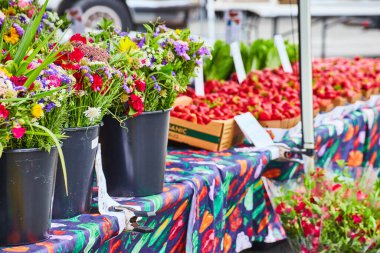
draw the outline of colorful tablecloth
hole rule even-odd
[[[116,219],[110,216],[90,215],[83,215],[67,220],[53,220],[50,240],[41,243],[17,247],[0,248],[0,252],[161,252],[239,252],[252,246],[252,241],[265,241],[270,242],[283,239],[285,235],[278,218],[273,211],[261,181],[262,176],[284,180],[296,176],[304,170],[301,166],[283,163],[271,162],[274,153],[269,150],[260,150],[242,146],[218,153],[175,147],[171,147],[168,153],[164,192],[158,195],[140,198],[120,198],[116,200],[122,203],[138,206],[147,211],[155,210],[158,216],[144,220],[145,225],[156,228],[152,234],[124,233],[117,235],[118,227]],[[380,167],[380,157],[377,153],[380,146],[379,126],[380,122],[380,106],[354,111],[342,119],[332,120],[317,127],[316,133],[318,165],[323,167],[342,159],[347,161],[352,166],[371,166]],[[283,141],[292,146],[300,143],[300,137],[287,135]]]

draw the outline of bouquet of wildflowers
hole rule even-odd
[[[111,57],[105,48],[101,47],[102,44],[96,44],[92,38],[77,34],[71,37],[68,49],[60,53],[59,57],[55,62],[75,77],[75,84],[73,87],[73,95],[68,98],[68,110],[69,114],[65,126],[68,127],[85,127],[99,124],[113,102],[119,98],[120,94],[119,90],[120,82],[123,78],[122,73],[111,67],[108,62]]]
[[[265,184],[276,212],[280,217],[288,238],[289,243],[295,252],[309,253],[320,252],[379,252],[380,246],[380,180],[376,181],[378,171],[369,170],[356,179],[351,176],[358,173],[342,173],[338,176],[319,168],[314,172],[305,175],[301,178],[283,183],[264,179]]]
[[[123,77],[120,84],[120,98],[114,103],[112,111],[118,116],[126,115],[128,117],[136,116],[145,111],[153,111],[166,110],[172,107],[175,99],[179,93],[186,91],[186,88],[194,74],[194,70],[200,63],[202,56],[209,54],[209,50],[203,46],[203,42],[195,39],[191,38],[189,30],[173,30],[168,28],[163,25],[145,25],[146,33],[129,34],[119,31],[113,27],[112,22],[104,20],[100,24],[101,32],[93,36],[96,42],[108,43],[109,50],[111,55],[110,64],[121,72]]]
[[[54,37],[54,31],[49,35],[38,33],[39,28],[44,15],[47,1],[38,12],[30,19],[29,23],[20,22],[14,18],[14,14],[1,18],[0,55],[0,157],[4,149],[13,149],[36,148],[49,150],[52,146],[56,146],[60,155],[65,179],[65,165],[59,141],[62,136],[63,123],[66,117],[66,100],[69,95],[70,86],[74,85],[74,78],[69,75],[60,67],[52,63],[62,49],[51,43],[50,38]],[[39,41],[40,36],[45,38]],[[37,40],[39,44],[32,43]]]
[[[202,56],[210,54],[208,49],[203,46],[204,42],[190,36],[190,30],[173,30],[168,28],[164,25],[158,25],[154,24],[150,26],[145,24],[146,33],[138,33],[132,41],[136,44],[131,46],[135,48],[137,46],[142,52],[142,58],[139,63],[142,71],[146,79],[146,88],[144,92],[144,111],[152,111],[165,110],[171,108],[178,94],[186,91],[187,86],[190,82],[190,78],[195,76],[194,69],[201,64]]]
[[[13,37],[13,41],[17,41],[17,37],[23,36],[19,34],[21,30],[19,24],[29,24],[34,15],[41,10],[41,6],[39,5],[39,1],[35,0],[5,0],[0,2],[0,7],[2,11],[0,11],[0,19],[7,17],[12,20],[14,29],[9,33],[10,37]],[[44,10],[42,18],[39,24],[38,30],[38,34],[43,36],[49,34],[46,32],[52,32],[59,28],[63,29],[68,27],[64,26],[64,22],[57,14],[57,13]]]

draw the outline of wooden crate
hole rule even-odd
[[[244,135],[236,123],[234,119],[224,120],[214,120],[206,125],[202,125],[194,123],[174,117],[170,118],[169,140],[188,144],[188,145],[212,151],[220,151],[225,150],[230,148],[234,145],[241,143],[244,139]]]

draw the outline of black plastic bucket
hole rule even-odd
[[[28,244],[46,240],[49,235],[49,231],[51,220],[51,215],[53,195],[57,167],[58,153],[56,148],[52,148],[50,153],[36,149],[27,149],[5,150],[0,160],[0,245],[4,246]]]
[[[94,163],[98,144],[99,126],[91,126],[93,127],[75,128],[64,129],[65,135],[69,137],[63,140],[63,144],[62,148],[65,159],[67,173],[68,191],[68,195],[66,194],[64,180],[60,162],[59,162],[54,196],[53,211],[53,219],[61,219],[70,218],[90,211],[91,199],[91,191],[93,179],[92,179]]]
[[[122,127],[117,120],[107,116],[104,121],[104,125],[100,132],[100,142],[102,146],[102,161],[104,173],[107,181],[107,188],[110,195],[115,197],[140,196],[154,195],[162,192],[163,188],[164,173],[166,166],[165,162],[167,150],[170,110],[165,111],[146,112],[134,118],[129,119],[123,122]]]

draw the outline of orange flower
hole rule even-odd
[[[347,165],[353,167],[357,167],[361,165],[363,161],[363,153],[361,151],[357,150],[353,150],[351,151],[350,151],[347,163]]]
[[[7,44],[8,43],[14,44],[13,45],[19,41],[19,34],[18,34],[16,29],[13,27],[11,27],[9,32],[5,34],[4,34],[3,38],[4,36],[4,40]]]

